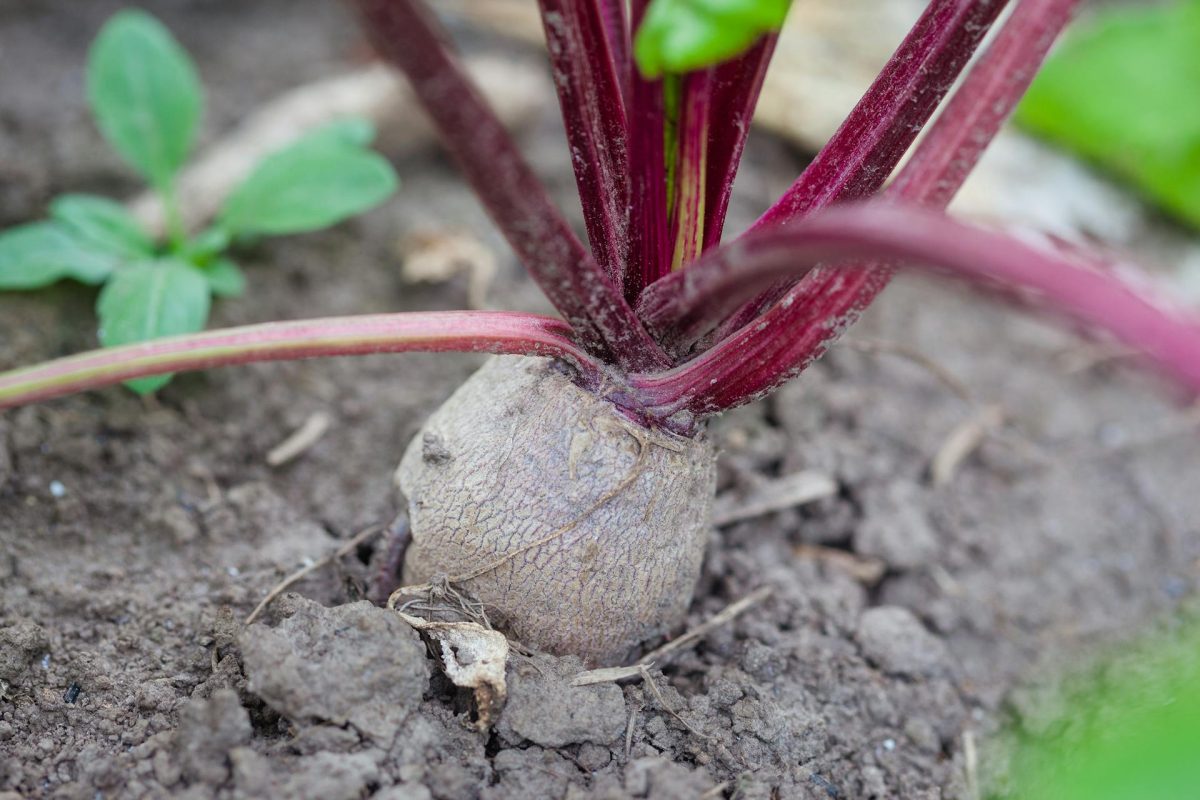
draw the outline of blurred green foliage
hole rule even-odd
[[[784,22],[791,0],[654,0],[648,8],[635,38],[634,53],[639,68],[645,76],[652,78],[668,73],[679,74],[696,70],[731,59],[747,50],[765,33],[778,31]]]
[[[1068,706],[1068,713],[1056,737],[1025,742],[1014,758],[1012,773],[1015,784],[1011,796],[1023,800],[1185,800],[1200,797],[1200,626],[1194,625],[1169,637],[1153,637],[1098,669]]]
[[[1050,57],[1017,112],[1017,122],[1031,132],[1062,145],[1126,179],[1160,207],[1200,228],[1200,0],[1174,0],[1164,3],[1138,3],[1106,10],[1079,25]]]

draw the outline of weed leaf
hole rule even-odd
[[[647,77],[657,77],[666,72],[678,74],[696,70],[726,61],[749,49],[762,34],[781,29],[791,0],[654,0],[648,8],[635,38],[634,55],[640,70]]]
[[[87,195],[74,194],[61,196],[53,201],[50,207],[50,215],[69,229],[79,238],[93,247],[125,258],[138,259],[153,255],[154,244],[135,219],[119,204],[106,198]]]
[[[87,72],[87,87],[90,104],[100,130],[115,150],[153,185],[160,190],[166,189],[191,148],[201,111],[202,91],[190,58],[163,25],[144,12],[127,10],[120,12],[107,22],[91,47]]]
[[[176,260],[142,261],[117,271],[100,293],[96,309],[100,320],[100,340],[106,346],[116,346],[202,330],[206,322],[211,302],[209,284],[202,272],[190,265]],[[140,395],[158,390],[170,380],[170,374],[129,381],[126,385]]]
[[[322,143],[339,143],[361,147],[368,147],[375,138],[376,132],[375,126],[370,120],[359,117],[349,117],[326,125],[308,134],[292,145],[314,145]]]
[[[172,253],[179,258],[199,266],[205,266],[211,262],[230,245],[231,239],[229,232],[217,224],[205,230],[180,244]]]
[[[244,293],[246,284],[245,277],[241,269],[232,261],[226,258],[219,258],[203,268],[203,273],[208,282],[212,294],[218,297],[238,297]]]
[[[87,284],[95,285],[103,282],[122,261],[121,257],[93,247],[65,225],[55,222],[37,222],[16,227],[0,233],[0,290],[24,290],[40,288],[66,278],[72,278]]]
[[[361,147],[355,136],[361,137],[362,129],[339,123],[316,132],[264,160],[226,201],[220,218],[222,226],[234,234],[288,234],[321,229],[363,212],[381,203],[395,191],[397,179],[391,165],[379,155]]]

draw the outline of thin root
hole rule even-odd
[[[246,618],[244,624],[251,625],[275,599],[290,587],[308,575],[343,557],[384,530],[385,526],[377,524],[368,527],[359,532],[329,555],[287,576],[271,590]]]
[[[691,630],[648,653],[638,660],[637,665],[646,666],[661,661],[680,650],[690,646],[714,629],[731,621],[763,601],[773,593],[773,587],[764,586],[741,599],[727,606],[715,615]]]

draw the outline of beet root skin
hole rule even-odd
[[[491,622],[522,643],[556,654],[576,654],[593,666],[626,662],[645,643],[681,624],[696,585],[706,543],[715,481],[715,452],[703,433],[691,439],[641,427],[601,399],[575,385],[547,359],[502,356],[491,359],[434,413],[409,445],[395,476],[408,502],[413,537],[404,566],[405,584],[421,584],[441,576],[484,605]]]

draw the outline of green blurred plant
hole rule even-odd
[[[1146,4],[1103,11],[1069,35],[1039,73],[1017,113],[1017,122],[1032,132],[1064,146],[1124,178],[1160,206],[1193,226],[1200,226],[1200,0],[1178,0],[1164,4]]]
[[[1200,795],[1200,626],[1192,624],[1191,628],[1167,638],[1151,638],[1102,667],[1082,683],[1075,700],[1069,704],[1062,728],[1053,738],[1023,742],[1013,761],[1014,787],[1011,796],[1025,800],[1182,800]]]
[[[112,148],[158,192],[166,210],[168,233],[165,242],[156,242],[120,204],[99,196],[67,194],[52,201],[48,220],[21,225],[0,234],[0,290],[33,290],[67,278],[102,287],[96,303],[101,343],[112,346],[203,330],[213,297],[240,296],[246,287],[243,273],[225,253],[235,241],[266,235],[282,235],[322,229],[377,206],[394,192],[398,181],[388,161],[367,148],[375,132],[364,120],[344,120],[315,132],[263,160],[228,197],[211,227],[191,236],[182,227],[176,188],[177,175],[193,146],[203,105],[202,89],[189,56],[161,23],[141,11],[122,10],[105,24],[91,48],[87,68],[88,99],[98,127]],[[168,375],[130,381],[127,386],[140,393],[156,391],[171,379]]]
[[[665,73],[681,74],[725,61],[747,50],[765,33],[778,31],[783,25],[791,0],[655,0],[648,7],[634,43],[634,53],[640,70],[648,77],[657,77]]]

